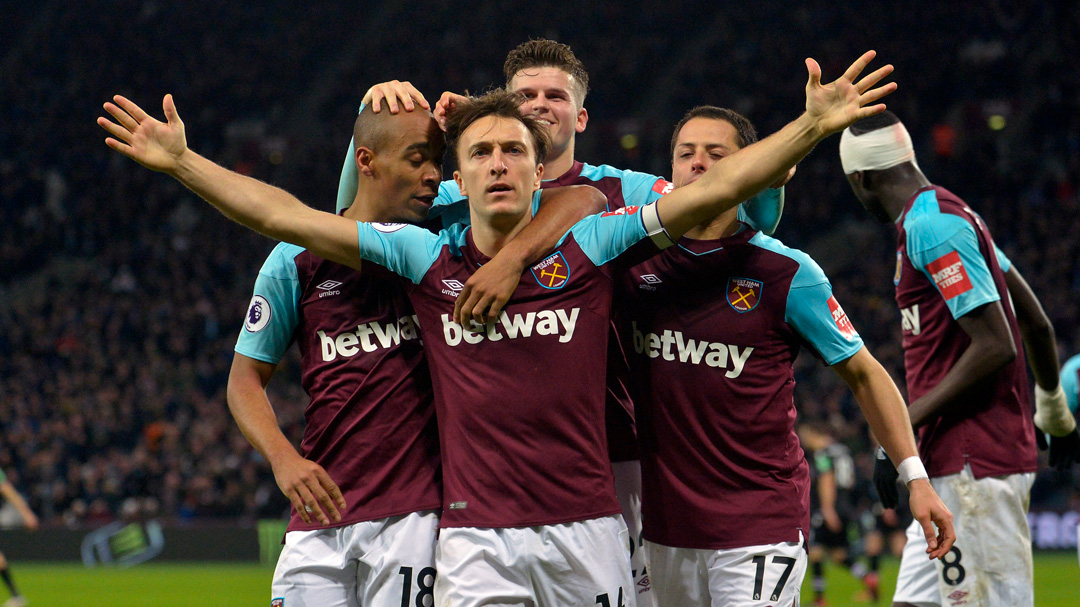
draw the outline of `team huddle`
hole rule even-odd
[[[762,141],[747,118],[722,107],[692,108],[673,130],[671,179],[576,161],[574,138],[587,127],[588,74],[567,45],[534,39],[513,50],[505,61],[506,87],[471,99],[446,92],[434,108],[406,81],[375,85],[363,99],[339,187],[337,215],[315,211],[280,189],[223,169],[190,150],[172,96],[164,98],[164,124],[121,96],[106,104],[108,145],[149,168],[170,174],[234,220],[280,241],[259,272],[229,378],[228,405],[245,436],[265,456],[294,508],[271,588],[274,606],[543,605],[797,605],[807,565],[811,474],[795,429],[794,360],[804,346],[846,382],[885,454],[875,477],[883,502],[895,501],[897,479],[907,488],[913,517],[894,602],[903,605],[1032,605],[1032,559],[1025,512],[1037,456],[1023,344],[1038,382],[1035,422],[1050,438],[1055,463],[1076,459],[1076,428],[1041,333],[1042,309],[972,209],[919,173],[906,129],[879,101],[896,89],[887,65],[859,78],[875,54],[866,52],[837,80],[823,84],[817,62],[807,59],[806,112]],[[815,260],[773,238],[794,166],[824,137],[842,131],[841,160],[856,195],[875,216],[898,224],[897,300],[903,310],[909,409],[889,375],[869,352]],[[311,398],[299,452],[282,434],[264,389],[291,343],[300,346],[303,386]],[[447,151],[458,169],[443,183],[441,165]]]

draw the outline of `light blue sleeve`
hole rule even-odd
[[[255,283],[253,297],[249,305],[246,317],[235,347],[235,352],[254,359],[277,365],[290,345],[299,319],[299,303],[301,295],[294,258],[305,249],[281,242],[269,255],[259,273]]]
[[[829,366],[848,359],[863,347],[863,342],[850,320],[833,295],[831,285],[820,267],[806,254],[793,249],[787,249],[793,253],[789,256],[799,262],[800,267],[792,281],[786,304],[785,319],[818,353]]]
[[[440,218],[445,229],[457,223],[469,225],[471,220],[467,198],[462,195],[457,183],[453,180],[446,180],[440,184],[439,190],[429,214],[429,218]]]
[[[757,230],[769,235],[774,233],[780,221],[784,207],[785,195],[785,187],[779,189],[767,188],[749,200],[739,205],[738,210],[738,220],[747,223]]]
[[[1080,374],[1080,355],[1075,355],[1067,361],[1062,368],[1060,382],[1065,393],[1068,406],[1075,416],[1080,406]]]
[[[620,179],[625,206],[643,206],[653,202],[674,189],[674,185],[661,177],[649,174],[628,170],[622,170]]]
[[[341,214],[342,211],[352,205],[358,190],[358,176],[355,158],[355,141],[351,137],[347,154],[339,181],[335,214]],[[364,109],[365,105],[361,103],[358,114]]]
[[[959,318],[980,306],[1000,300],[991,272],[980,250],[978,239],[974,227],[961,217],[949,214],[924,215],[906,224],[908,257],[915,268],[929,277],[944,298],[954,318]]]
[[[999,265],[1003,273],[1007,273],[1011,269],[1012,265],[1011,261],[1001,249],[995,244],[995,251],[996,255]]]
[[[643,239],[648,237],[642,218],[641,207],[628,207],[614,211],[591,215],[582,219],[570,229],[560,242],[559,246],[572,234],[583,251],[597,267],[604,265]]]
[[[381,265],[416,284],[420,282],[438,257],[443,246],[455,240],[465,226],[455,226],[436,234],[418,226],[402,223],[373,223],[357,222],[360,257]]]

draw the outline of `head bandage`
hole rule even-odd
[[[859,171],[887,169],[909,161],[914,162],[915,158],[910,135],[901,122],[892,125],[858,135],[851,134],[850,127],[843,131],[839,148],[842,166],[846,175]]]

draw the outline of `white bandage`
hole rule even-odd
[[[839,147],[841,162],[845,174],[851,174],[858,171],[887,169],[905,162],[914,162],[915,157],[910,135],[901,122],[883,128],[857,135],[852,134],[850,128],[845,129],[842,134]]]
[[[910,456],[902,461],[897,468],[899,478],[905,486],[915,479],[928,479],[928,475],[923,464],[918,456]]]
[[[1034,421],[1037,427],[1044,432],[1056,437],[1061,437],[1069,434],[1076,428],[1077,422],[1069,408],[1064,390],[1060,383],[1054,392],[1048,392],[1036,384],[1035,389],[1035,414]]]

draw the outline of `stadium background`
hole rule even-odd
[[[225,166],[284,187],[314,206],[331,210],[357,104],[369,85],[392,78],[409,79],[434,102],[442,90],[477,91],[502,82],[501,66],[507,50],[530,37],[546,36],[571,44],[591,74],[589,130],[578,137],[578,159],[669,175],[669,130],[686,109],[701,102],[729,106],[749,116],[764,136],[801,111],[806,57],[816,57],[830,80],[867,47],[895,66],[899,90],[886,101],[912,132],[920,164],[930,179],[958,193],[983,215],[999,243],[1029,280],[1056,326],[1062,360],[1080,350],[1080,194],[1080,52],[1080,6],[1073,2],[961,1],[931,3],[805,2],[585,2],[553,8],[518,2],[334,3],[240,3],[92,0],[80,3],[6,3],[0,29],[0,464],[49,528],[88,530],[112,521],[161,520],[169,524],[245,526],[280,515],[287,506],[266,464],[254,453],[229,417],[223,393],[233,348],[256,272],[273,243],[230,223],[173,181],[141,168],[107,149],[94,120],[111,94],[122,93],[159,115],[162,95],[174,93],[192,148]],[[825,269],[854,324],[895,378],[903,379],[899,315],[891,298],[895,231],[868,218],[844,183],[833,136],[802,163],[787,192],[787,207],[776,236],[811,253]],[[859,454],[860,472],[870,475],[865,426],[846,387],[807,353],[799,358],[796,397],[803,418],[823,420]],[[1041,470],[1033,492],[1033,511],[1077,511],[1079,474]],[[298,386],[295,353],[270,388],[285,432],[298,442],[306,398]]]

